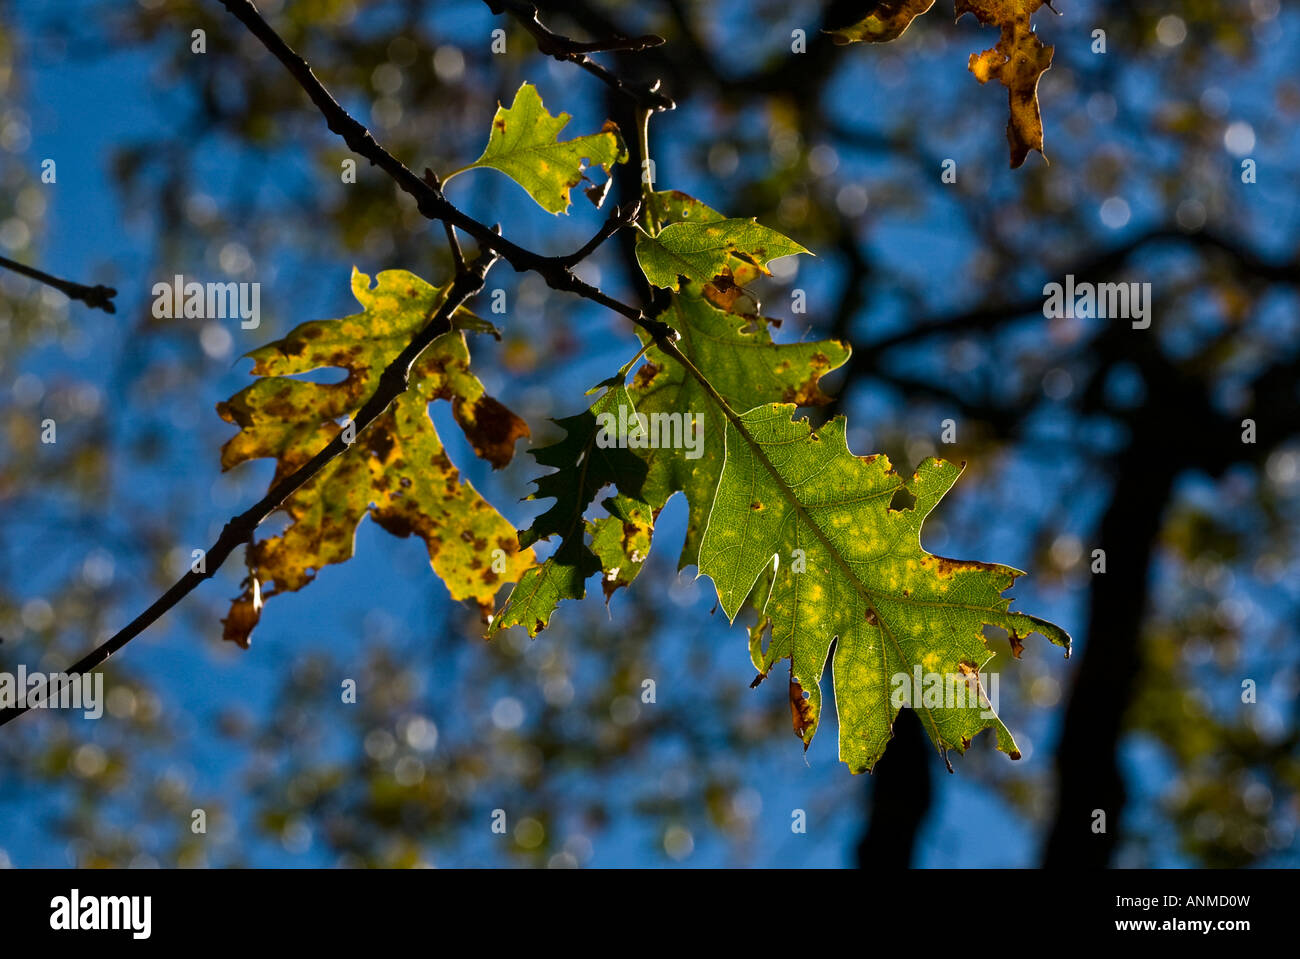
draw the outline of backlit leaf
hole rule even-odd
[[[742,414],[743,431],[728,422],[725,463],[699,554],[699,571],[714,581],[722,608],[733,619],[760,579],[770,575],[771,591],[752,600],[771,623],[771,640],[760,662],[764,674],[781,658],[791,658],[791,680],[799,689],[793,718],[806,749],[819,724],[823,668],[830,665],[840,730],[840,757],[855,773],[870,769],[884,752],[898,708],[892,698],[895,690],[915,709],[938,749],[963,751],[982,728],[995,728],[999,749],[1019,759],[1014,739],[980,692],[980,675],[994,655],[985,646],[984,626],[1005,628],[1017,653],[1023,637],[1034,632],[1069,650],[1070,636],[1057,626],[1009,609],[1011,600],[1001,596],[1021,573],[1006,566],[936,557],[921,548],[921,524],[960,475],[961,467],[931,457],[908,479],[894,472],[885,456],[856,457],[847,447],[842,416],[813,433],[806,421],[792,419],[794,406],[774,403]],[[917,703],[912,679],[931,684],[934,677],[966,698]],[[892,497],[902,489],[915,498],[911,508],[891,509]]]
[[[689,295],[699,295],[720,309],[750,315],[757,315],[760,305],[752,295],[747,295],[746,286],[768,271],[733,254],[720,272],[702,287],[690,285],[683,292]],[[699,200],[680,191],[658,191],[649,195],[649,203],[653,219],[661,228],[679,222],[711,223],[727,219],[725,215],[711,208]]]
[[[981,84],[996,78],[1008,89],[1009,113],[1007,132],[1013,168],[1021,166],[1031,149],[1042,153],[1044,136],[1037,89],[1040,78],[1051,66],[1055,47],[1042,44],[1030,21],[1033,14],[1045,0],[955,0],[958,19],[967,12],[974,14],[983,24],[1000,26],[1001,36],[996,46],[970,57],[969,68]]]
[[[665,227],[654,237],[644,234],[638,235],[636,245],[637,260],[648,280],[656,286],[679,291],[683,278],[699,288],[715,280],[734,258],[766,273],[766,263],[779,257],[808,252],[805,248],[774,230],[760,225],[753,219],[727,218],[718,220],[674,222]]]
[[[696,380],[656,348],[651,348],[626,391],[634,410],[648,417],[677,415],[683,431],[689,423],[699,422],[698,444],[694,431],[679,444],[630,450],[646,467],[630,488],[619,485],[619,495],[602,501],[609,515],[586,521],[585,532],[592,538],[589,550],[527,572],[510,596],[505,617],[493,625],[495,629],[522,623],[534,634],[549,621],[550,613],[561,599],[583,597],[582,580],[602,569],[605,597],[633,581],[649,553],[655,518],[674,492],[685,492],[689,507],[688,530],[678,566],[695,564],[700,540],[723,465],[725,417]],[[841,365],[850,356],[848,347],[836,341],[775,344],[765,322],[750,330],[746,319],[724,312],[697,298],[675,294],[672,306],[661,317],[680,332],[679,348],[704,372],[729,405],[746,407],[777,401],[816,406],[829,400],[818,386],[821,376]],[[600,563],[593,564],[587,552],[594,553]]]
[[[852,24],[828,31],[836,44],[847,44],[855,42],[889,42],[901,36],[916,17],[926,12],[933,6],[934,0],[882,0],[871,5],[873,9],[863,18]]]
[[[519,535],[519,543],[525,547],[558,534],[561,540],[556,552],[538,567],[527,570],[492,624],[491,632],[522,624],[534,635],[548,624],[551,613],[562,599],[584,599],[586,579],[602,568],[601,559],[585,544],[589,525],[583,514],[602,488],[615,484],[627,497],[638,495],[647,471],[646,463],[628,448],[610,444],[626,438],[625,423],[635,424],[635,408],[624,386],[611,387],[588,411],[556,421],[566,432],[559,442],[531,451],[539,464],[557,469],[535,481],[537,488],[529,499],[553,498],[556,502]],[[607,555],[612,544],[602,544]]]
[[[426,542],[432,567],[455,599],[473,601],[486,616],[501,585],[514,581],[533,561],[532,551],[520,548],[513,526],[461,478],[446,453],[427,411],[430,401],[446,400],[476,453],[499,468],[511,459],[516,441],[529,435],[526,424],[487,393],[472,372],[464,332],[456,328],[435,340],[412,366],[409,388],[344,452],[286,501],[282,508],[291,521],[283,533],[251,544],[246,557],[250,575],[248,586],[226,619],[225,637],[246,646],[264,599],[306,586],[323,566],[351,558],[357,524],[368,514],[395,536],[417,535]],[[403,270],[381,271],[373,289],[366,275],[353,270],[352,291],[365,310],[348,318],[303,323],[282,339],[250,352],[257,380],[217,408],[221,416],[242,429],[222,447],[223,470],[263,456],[276,459],[275,482],[293,472],[329,443],[376,389],[381,372],[437,310],[446,293]],[[312,383],[293,376],[329,367],[346,369],[347,377],[338,383]],[[453,325],[476,325],[468,311],[453,318]]]
[[[567,212],[570,202],[569,190],[584,180],[584,160],[599,166],[607,173],[613,164],[627,161],[627,151],[615,124],[607,121],[601,132],[559,142],[558,135],[571,119],[569,114],[549,115],[534,85],[525,82],[519,89],[510,108],[498,107],[487,146],[482,154],[469,168],[489,167],[504,173],[525,189],[541,207],[554,214]]]
[[[830,400],[819,386],[821,378],[847,361],[851,349],[835,340],[775,343],[765,322],[752,329],[745,320],[692,297],[675,296],[671,307],[661,317],[680,333],[678,345],[733,409],[748,409],[765,403],[782,402],[805,406],[822,405]],[[702,440],[697,457],[685,448],[641,449],[649,467],[640,497],[658,510],[675,491],[685,492],[690,508],[686,540],[679,561],[679,568],[696,563],[699,542],[723,465],[726,418],[697,381],[672,360],[653,347],[628,388],[638,411],[647,415],[681,413],[694,414],[702,424]]]

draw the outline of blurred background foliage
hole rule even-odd
[[[950,777],[907,712],[877,773],[855,780],[836,761],[833,716],[805,760],[790,732],[784,683],[751,689],[744,634],[713,611],[711,588],[674,569],[683,504],[665,509],[652,558],[632,590],[563,607],[536,642],[512,633],[486,645],[472,616],[449,601],[417,547],[362,526],[357,558],[269,610],[249,653],[221,645],[219,620],[241,574],[235,562],[108,666],[103,720],[39,711],[0,731],[0,865],[803,865],[1297,865],[1300,763],[1297,735],[1300,449],[1297,289],[1300,285],[1300,16],[1275,0],[1064,0],[1035,18],[1056,59],[1040,85],[1048,159],[1006,169],[1005,94],[966,73],[967,57],[995,41],[969,17],[953,25],[945,0],[892,45],[835,48],[821,31],[863,3],[574,0],[540,5],[550,27],[580,38],[657,32],[663,47],[601,58],[625,76],[661,79],[680,107],[651,126],[657,183],[782,230],[818,254],[779,267],[757,290],[787,339],[832,335],[853,343],[853,360],[826,383],[849,420],[851,446],[909,467],[930,453],[968,462],[966,474],[925,531],[927,550],[1025,568],[1017,603],[1066,626],[1078,643],[1068,664],[1035,642],[1000,677],[1001,708],[1025,755],[1013,764],[980,738]],[[348,269],[406,268],[436,281],[450,272],[442,233],[364,161],[353,185],[339,177],[347,153],[289,77],[215,0],[0,0],[0,253],[71,279],[117,286],[119,314],[109,317],[10,273],[0,280],[0,670],[61,668],[145,607],[267,482],[269,462],[220,475],[216,450],[229,433],[212,406],[248,381],[240,355],[304,320],[349,314]],[[631,132],[628,108],[578,68],[540,56],[527,33],[472,0],[264,0],[262,12],[384,146],[414,169],[452,170],[479,155],[494,107],[527,79],[583,133],[610,117]],[[529,422],[539,446],[636,347],[621,321],[499,265],[488,284],[507,291],[503,341],[473,343],[480,378]],[[572,217],[550,218],[504,178],[482,171],[456,179],[450,199],[543,253],[575,249],[604,217],[576,195]],[[150,288],[174,276],[262,283],[263,325],[153,319]],[[1154,324],[1042,317],[1042,284],[1063,278],[1152,283]],[[520,527],[529,520],[530,457],[491,477],[443,431],[458,466]],[[639,294],[629,235],[580,269],[622,299]],[[611,203],[636,195],[636,163],[618,172]],[[58,422],[57,444],[38,442],[43,418]],[[57,159],[57,183],[40,182],[42,159]],[[340,703],[343,680],[357,681],[358,703]],[[506,54],[490,52],[495,28],[507,31]],[[807,813],[807,834],[790,831],[795,809]],[[206,811],[207,833],[191,832],[193,810]],[[958,443],[939,442],[950,417]]]

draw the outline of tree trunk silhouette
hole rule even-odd
[[[1153,549],[1175,476],[1183,467],[1170,448],[1168,418],[1147,415],[1135,420],[1133,438],[1118,463],[1113,497],[1101,524],[1098,546],[1106,552],[1106,572],[1093,575],[1090,596],[1087,641],[1082,650],[1056,754],[1057,808],[1044,852],[1043,866],[1104,868],[1109,864],[1116,846],[1126,793],[1116,754],[1141,661],[1140,642]],[[1096,809],[1105,812],[1105,831],[1093,832]]]
[[[935,754],[921,723],[912,709],[903,708],[894,723],[894,735],[884,757],[879,761],[868,779],[865,792],[868,825],[856,848],[857,868],[910,867],[913,863],[917,838],[932,803],[932,776]]]

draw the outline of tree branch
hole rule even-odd
[[[624,207],[616,205],[606,222],[598,232],[582,247],[570,255],[557,258],[567,268],[572,268],[592,254],[603,243],[622,229],[634,223],[639,216],[642,208],[642,202],[638,200]]]
[[[1292,283],[1300,272],[1300,260],[1274,262],[1266,260],[1239,242],[1211,231],[1189,232],[1173,226],[1161,226],[1142,233],[1114,248],[1094,253],[1073,266],[1060,269],[1056,275],[1073,274],[1077,280],[1102,279],[1119,271],[1133,255],[1146,246],[1161,242],[1181,243],[1196,248],[1217,252],[1231,259],[1244,274],[1268,283]],[[1041,294],[1018,300],[977,307],[960,313],[925,318],[894,334],[866,343],[854,342],[855,353],[861,353],[863,358],[934,335],[950,335],[954,333],[992,330],[1011,320],[1041,312],[1045,300]]]
[[[640,108],[655,111],[675,109],[674,100],[659,91],[660,80],[644,86],[632,86],[592,59],[586,54],[604,51],[637,52],[662,45],[664,38],[654,35],[629,37],[616,33],[609,39],[583,42],[555,33],[540,22],[536,6],[523,0],[483,0],[495,15],[509,13],[534,37],[539,51],[558,60],[571,62],[588,71],[617,92],[629,98]]]
[[[0,266],[11,271],[28,277],[62,292],[70,298],[84,302],[88,307],[100,309],[111,314],[116,312],[112,299],[116,294],[116,289],[102,285],[89,286],[56,277],[37,269],[0,256]]]

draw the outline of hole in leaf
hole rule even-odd
[[[916,497],[904,487],[900,486],[895,492],[890,502],[889,507],[891,510],[898,511],[910,510],[916,505]]]

